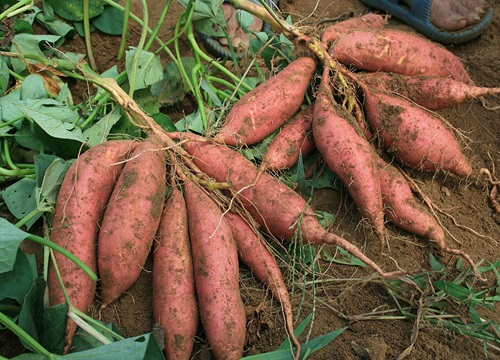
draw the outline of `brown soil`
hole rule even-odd
[[[295,311],[300,320],[313,311],[315,315],[311,333],[312,338],[346,326],[347,330],[327,346],[310,357],[314,359],[395,359],[412,343],[413,320],[401,319],[356,320],[355,316],[385,309],[395,309],[396,305],[380,282],[355,280],[371,274],[368,270],[333,264],[323,272],[315,275],[315,295],[312,296],[313,287],[307,285],[304,299],[301,279],[295,279],[293,288]],[[473,163],[475,175],[464,181],[450,175],[409,172],[421,189],[443,212],[439,217],[444,227],[449,231],[447,239],[450,246],[459,248],[471,255],[473,259],[493,261],[500,259],[498,247],[500,215],[495,213],[488,196],[490,185],[478,175],[479,168],[500,169],[500,130],[498,110],[489,110],[478,100],[438,112],[468,137],[466,154]],[[360,247],[386,270],[395,270],[399,267],[414,271],[429,270],[429,254],[433,254],[442,262],[453,266],[458,258],[441,253],[428,242],[387,225],[389,250],[386,257],[379,254],[380,247],[375,233],[361,223],[359,214],[344,191],[317,191],[312,206],[338,215],[332,230]],[[271,299],[267,291],[258,282],[246,279],[242,283],[242,293],[248,312],[248,343],[245,355],[274,351],[286,337],[279,305]],[[126,337],[152,331],[153,325],[151,303],[151,259],[149,259],[139,280],[127,293],[100,314],[94,313],[106,322],[114,321]],[[467,44],[449,48],[462,59],[476,84],[491,87],[500,86],[500,2],[494,2],[495,20],[483,36]],[[456,334],[422,320],[419,325],[418,337],[407,359],[469,359],[486,358],[481,342],[471,337]],[[291,1],[281,0],[281,11],[292,15],[295,21],[302,20],[304,25],[314,25],[322,21],[352,11],[357,15],[366,8],[357,0],[299,0]],[[114,64],[120,38],[94,34],[93,44],[98,66],[101,72]],[[182,10],[175,1],[159,36],[164,39],[169,39],[176,20]],[[211,359],[201,329],[193,359]],[[189,103],[163,109],[175,119],[190,112]],[[164,2],[149,1],[150,23],[153,27]],[[64,50],[83,53],[85,49],[80,39],[74,39]],[[134,27],[131,32],[128,45],[136,46],[141,32]],[[482,318],[500,321],[500,316],[494,312],[481,310]],[[492,359],[500,358],[500,353],[490,348],[487,355]],[[488,97],[487,101],[490,106],[498,105],[498,97]],[[413,30],[392,19],[389,25]],[[140,15],[139,6],[135,4],[135,13]],[[484,285],[478,281],[473,285],[478,288]],[[190,54],[190,49],[186,42],[185,53]],[[418,294],[415,293],[414,303],[418,303]]]

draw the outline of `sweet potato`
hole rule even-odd
[[[207,337],[208,344],[212,347],[212,351],[217,359],[241,359],[243,352],[246,334],[246,315],[239,288],[239,267],[237,249],[230,228],[221,211],[211,198],[206,194],[195,184],[188,180],[184,183],[185,195],[189,220],[189,231],[194,267],[195,284],[198,300],[201,321]]]
[[[321,37],[321,41],[329,45],[342,36],[350,32],[355,31],[362,29],[379,29],[384,28],[387,22],[388,17],[373,13],[369,13],[358,17],[353,17],[343,21],[339,22],[328,27],[322,32]]]
[[[161,324],[165,331],[165,354],[168,359],[190,359],[198,326],[199,318],[194,281],[193,265],[190,247],[186,204],[182,193],[174,187],[166,203],[160,223],[154,247],[153,260],[153,314],[155,322]]]
[[[157,231],[163,210],[166,188],[166,171],[165,156],[160,143],[154,138],[150,137],[138,145],[124,166],[113,192],[104,215],[98,241],[98,267],[101,284],[101,308],[105,307],[115,300],[134,283],[141,271],[150,251],[154,237]]]
[[[480,87],[466,84],[449,78],[425,76],[406,76],[381,72],[367,73],[358,75],[365,83],[374,88],[383,91],[395,93],[405,97],[430,110],[438,110],[465,102],[485,95],[500,94],[500,88],[494,88]]]
[[[241,259],[251,270],[256,277],[268,286],[274,298],[280,302],[282,306],[286,325],[287,332],[296,348],[295,353],[300,356],[300,344],[294,333],[293,314],[292,306],[290,301],[289,294],[280,269],[276,260],[262,241],[257,232],[253,230],[240,215],[232,212],[228,212],[224,215],[227,220],[232,230],[233,234]]]
[[[343,64],[367,71],[382,71],[405,75],[450,77],[456,80],[472,85],[474,84],[460,60],[452,53],[445,48],[421,36],[402,31],[385,29],[360,30],[349,33],[341,37],[331,46],[329,50],[333,57]]]
[[[284,69],[243,96],[230,110],[220,131],[213,139],[217,142],[233,146],[251,145],[259,142],[274,132],[298,111],[304,99],[305,94],[316,67],[316,61],[308,57],[303,57],[295,60]]]
[[[358,134],[350,122],[339,114],[343,114],[342,108],[334,100],[329,82],[329,69],[325,68],[314,106],[313,127],[313,134],[317,148],[322,155],[327,165],[340,179],[346,187],[362,215],[370,220],[374,226],[381,242],[384,246],[384,217],[380,185],[374,160],[374,152],[370,143],[363,137]]]
[[[381,146],[402,164],[411,168],[417,168],[423,171],[429,171],[448,170],[461,177],[466,177],[472,173],[472,168],[462,152],[459,144],[453,134],[438,117],[404,98],[377,91],[364,85],[365,98],[364,102],[367,120],[378,135]]]
[[[95,272],[97,271],[96,243],[100,220],[118,177],[123,166],[122,162],[127,156],[133,145],[133,141],[108,141],[92,147],[76,159],[68,170],[62,183],[57,198],[50,237],[51,241],[61,246],[75,255]],[[72,306],[86,313],[95,296],[96,284],[74,263],[58,253],[54,253],[55,259]],[[53,305],[64,303],[65,299],[53,265],[50,265],[48,275],[49,304]],[[64,352],[68,353],[77,324],[68,318],[66,332]]]
[[[381,187],[385,209],[385,214],[390,221],[397,226],[412,233],[423,237],[436,244],[441,251],[463,257],[471,266],[479,277],[481,277],[472,258],[466,253],[458,249],[451,248],[446,244],[444,230],[435,219],[414,197],[410,187],[403,175],[393,166],[378,158],[377,161]]]
[[[293,166],[297,161],[300,155],[305,157],[312,152],[315,148],[314,140],[312,134],[313,107],[311,106],[297,114],[288,122],[284,125],[280,131],[272,140],[264,153],[260,167],[263,170],[269,170],[274,171],[283,170]]]
[[[397,273],[386,273],[372,260],[365,255],[359,248],[335,234],[327,232],[318,221],[313,211],[302,197],[277,179],[266,173],[260,173],[254,164],[237,152],[223,145],[211,144],[204,139],[193,134],[181,133],[178,137],[182,142],[184,149],[191,154],[196,165],[209,176],[220,182],[229,182],[233,187],[236,196],[256,220],[270,233],[276,237],[289,241],[293,241],[296,231],[300,240],[305,243],[338,245],[366,263],[381,275],[388,277]]]

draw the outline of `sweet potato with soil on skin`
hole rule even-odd
[[[153,313],[155,322],[162,325],[165,331],[165,354],[168,359],[190,359],[198,326],[199,318],[194,281],[193,264],[189,239],[187,212],[186,204],[183,195],[177,188],[173,187],[165,206],[154,245],[152,278],[153,284]]]
[[[209,344],[214,355],[218,359],[240,359],[243,354],[246,332],[246,315],[239,288],[239,267],[237,250],[231,230],[221,211],[214,201],[195,184],[188,180],[184,184],[184,190],[188,213],[189,223],[189,231],[194,268],[195,283],[198,300],[201,321]]]
[[[322,32],[321,37],[321,41],[329,45],[340,37],[350,32],[362,29],[382,29],[387,23],[388,17],[377,14],[372,13],[368,13],[358,17],[353,17],[348,19],[329,26]]]
[[[312,134],[312,130],[313,106],[309,106],[307,109],[302,111],[297,114],[288,122],[284,125],[280,131],[272,140],[264,153],[260,167],[261,171],[267,170],[274,171],[283,170],[292,167],[297,161],[301,153],[304,158],[311,153],[315,148],[314,140]]]
[[[462,152],[459,144],[453,134],[439,118],[422,108],[403,98],[374,90],[363,84],[364,96],[364,103],[367,119],[376,134],[383,149],[393,156],[403,165],[425,171],[435,172],[439,170],[447,170],[461,177],[468,177],[472,172],[472,168]]]
[[[449,78],[425,76],[409,76],[385,73],[386,72],[377,72],[373,73],[368,73],[358,74],[359,78],[368,85],[378,90],[398,94],[409,99],[423,107],[433,111],[460,104],[473,99],[483,96],[496,94],[500,94],[500,88],[494,88],[480,87],[466,84]]]
[[[165,199],[166,185],[166,165],[164,152],[161,143],[154,138],[150,137],[138,145],[125,164],[114,189],[103,218],[98,241],[98,267],[101,284],[101,308],[105,307],[115,300],[136,281],[142,270],[149,253],[160,222]]]
[[[253,230],[240,215],[232,212],[227,212],[224,216],[227,220],[232,230],[241,260],[248,266],[258,279],[268,286],[274,298],[280,302],[282,306],[286,325],[287,332],[296,348],[295,350],[296,356],[300,356],[300,344],[294,334],[293,311],[288,291],[278,264],[274,257],[262,241],[257,232]]]
[[[436,220],[414,197],[410,187],[403,175],[393,166],[378,158],[378,170],[385,209],[385,213],[390,222],[403,229],[409,232],[423,237],[436,244],[441,251],[463,257],[471,266],[474,270],[477,276],[481,277],[472,258],[466,253],[458,249],[454,249],[447,246],[443,229]]]
[[[295,60],[284,69],[246,94],[233,106],[219,132],[214,138],[214,141],[228,145],[235,146],[251,145],[259,142],[271,134],[281,126],[297,112],[303,102],[305,94],[317,64],[313,58],[303,57]]]
[[[329,49],[332,56],[340,62],[345,65],[372,72],[381,71],[407,75],[450,77],[457,80],[471,85],[475,85],[460,60],[452,53],[445,48],[421,36],[402,31],[383,29],[361,30],[351,32],[339,38]]]
[[[372,260],[365,255],[359,248],[342,238],[325,230],[318,221],[312,209],[307,206],[306,202],[300,195],[271,175],[259,172],[253,163],[237,152],[225,146],[210,143],[204,138],[188,133],[182,133],[174,135],[181,140],[183,148],[192,156],[195,163],[205,174],[220,182],[227,182],[231,184],[237,197],[257,222],[261,224],[264,229],[276,237],[289,241],[293,240],[298,224],[300,223],[299,239],[305,243],[338,245],[367,264],[382,276],[389,277],[401,272],[386,273]],[[255,181],[259,174],[259,180]]]
[[[72,253],[85,263],[92,271],[97,272],[97,264],[96,245],[99,226],[99,222],[113,190],[116,181],[123,167],[122,161],[125,160],[134,145],[133,141],[109,141],[92,147],[76,159],[68,170],[62,183],[57,198],[50,237],[51,241],[59,245]],[[96,283],[89,278],[82,269],[62,255],[56,252],[54,254],[61,276],[72,306],[86,313],[95,296]],[[65,299],[52,263],[49,268],[48,277],[49,304],[53,305],[64,303]],[[66,331],[64,353],[68,353],[77,325],[72,320],[68,319]]]
[[[362,215],[370,220],[376,230],[382,245],[384,245],[384,215],[379,180],[374,158],[375,154],[371,145],[365,138],[359,135],[350,122],[346,120],[347,114],[343,117],[343,110],[334,100],[329,82],[329,69],[325,68],[321,83],[317,93],[314,109],[313,123],[312,127],[315,143],[327,165],[340,179],[346,187]]]

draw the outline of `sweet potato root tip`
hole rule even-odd
[[[116,181],[123,166],[122,162],[128,155],[134,145],[133,141],[109,141],[95,146],[78,157],[68,170],[60,188],[56,202],[50,240],[73,253],[95,272],[97,272],[96,244],[99,225],[106,205],[111,195]],[[86,313],[94,298],[96,285],[79,267],[62,255],[54,254],[64,284],[72,306]],[[53,265],[50,265],[48,275],[49,304],[53,305],[64,303],[65,299],[56,274]],[[77,326],[74,321],[68,318],[65,340],[64,354],[68,352]]]
[[[239,285],[239,267],[237,250],[230,227],[215,202],[194,183],[188,180],[184,184],[185,196],[189,221],[189,231],[194,268],[195,284],[198,300],[201,321],[213,353],[217,359],[241,359],[243,352],[246,334],[246,317],[243,303],[241,299]]]
[[[300,354],[301,350],[301,346],[294,333],[293,316],[293,311],[288,291],[277,262],[273,256],[263,243],[261,238],[257,234],[245,221],[240,215],[232,212],[228,212],[223,216],[227,219],[232,231],[240,256],[242,260],[262,282],[268,286],[274,298],[281,303],[283,310],[287,332],[295,346],[296,359]]]
[[[303,102],[305,94],[317,64],[313,58],[303,57],[292,62],[283,70],[242,97],[233,107],[229,113],[220,131],[214,138],[215,142],[233,146],[239,146],[255,144],[267,137],[275,131],[297,112]]]
[[[138,145],[126,163],[114,189],[104,215],[99,235],[98,246],[98,266],[101,282],[102,309],[115,300],[127,289],[133,284],[141,272],[150,250],[161,219],[166,189],[166,165],[164,152],[161,150],[162,146],[155,138],[148,138]]]

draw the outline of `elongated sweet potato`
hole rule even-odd
[[[446,244],[444,230],[435,219],[414,197],[410,187],[406,180],[398,170],[391,165],[386,163],[379,157],[377,161],[379,173],[381,189],[387,218],[395,225],[416,235],[421,236],[436,244],[441,251],[462,257],[468,262],[479,278],[482,278],[473,260],[470,255],[458,249],[451,248]]]
[[[372,146],[364,137],[360,136],[347,120],[341,116],[343,112],[341,107],[334,100],[329,83],[329,69],[325,68],[314,106],[313,127],[313,134],[317,148],[322,155],[327,165],[341,180],[346,187],[362,215],[370,220],[374,226],[381,242],[384,246],[384,217],[380,185],[374,158],[374,152]]]
[[[156,139],[150,137],[138,145],[124,166],[113,192],[104,215],[98,241],[98,267],[101,284],[101,308],[105,307],[115,300],[136,281],[143,267],[151,248],[153,240],[158,228],[164,206],[166,187],[166,169],[165,158],[162,146]]]
[[[301,241],[305,243],[338,245],[366,263],[381,275],[388,277],[401,272],[386,273],[372,260],[365,255],[360,249],[346,240],[332,233],[327,232],[318,221],[313,211],[302,197],[277,179],[266,173],[260,173],[254,164],[237,152],[223,145],[212,144],[193,134],[182,133],[178,138],[191,141],[183,141],[182,145],[187,152],[191,154],[196,165],[206,174],[220,182],[228,182],[232,185],[237,197],[256,220],[270,233],[276,237],[289,241],[293,241],[296,230]],[[297,231],[299,225],[301,231]]]
[[[287,332],[296,348],[295,352],[299,357],[301,346],[294,333],[293,316],[293,311],[288,291],[280,269],[276,260],[262,241],[257,232],[252,229],[239,214],[228,212],[224,215],[227,220],[232,230],[235,241],[242,261],[248,266],[258,279],[268,286],[274,298],[280,302],[282,306],[286,325]]]
[[[316,61],[308,57],[302,57],[292,62],[284,69],[242,97],[231,109],[220,131],[213,139],[217,142],[233,146],[251,145],[259,142],[274,132],[298,111],[304,99],[306,91],[316,67]]]
[[[430,110],[437,110],[456,105],[483,96],[495,94],[500,94],[500,88],[492,88],[473,86],[450,78],[423,76],[409,76],[385,73],[386,72],[369,73],[359,74],[359,76],[365,83],[374,88],[383,91],[395,93],[405,97]]]
[[[421,36],[402,31],[385,29],[376,30],[360,30],[351,32],[341,37],[331,46],[329,50],[333,57],[343,64],[367,71],[382,71],[406,75],[450,77],[456,80],[472,85],[474,84],[460,60],[452,53],[445,48]]]
[[[328,27],[322,32],[321,37],[321,41],[328,45],[332,43],[340,37],[350,32],[355,31],[362,29],[379,29],[384,28],[387,22],[388,18],[384,16],[377,14],[373,13],[369,13],[358,17],[353,17],[343,21],[339,22]]]
[[[472,168],[462,152],[459,144],[453,134],[444,124],[441,120],[431,113],[403,98],[374,90],[364,85],[366,118],[378,136],[381,146],[405,166],[433,172],[440,170],[448,170],[461,177],[466,177],[472,173]]]
[[[68,170],[62,183],[57,198],[50,237],[51,241],[61,246],[75,255],[95,272],[97,272],[97,265],[96,246],[99,224],[118,177],[123,167],[122,161],[126,158],[134,145],[133,141],[110,141],[94,146],[77,158]],[[54,253],[55,259],[72,306],[86,313],[95,296],[96,284],[74,263],[58,253]],[[64,303],[65,299],[53,265],[50,265],[48,275],[49,303],[53,305]],[[64,353],[69,351],[77,324],[68,319],[66,332]]]
[[[300,155],[304,157],[311,153],[315,148],[314,140],[312,134],[313,105],[297,114],[288,122],[283,126],[281,130],[272,140],[268,146],[262,158],[262,161],[260,166],[261,170],[269,170],[274,171],[283,170],[293,166],[297,161]]]
[[[155,322],[161,324],[165,331],[165,354],[168,359],[190,359],[198,326],[199,318],[194,279],[193,264],[189,239],[188,221],[186,204],[182,193],[174,187],[166,203],[154,245],[153,262],[153,314]]]
[[[243,303],[241,299],[239,287],[239,267],[237,249],[230,228],[221,211],[211,198],[206,194],[195,184],[188,180],[184,183],[185,195],[189,220],[189,231],[194,267],[195,283],[198,300],[201,321],[213,353],[217,359],[241,359],[243,352],[246,333],[246,317]]]

